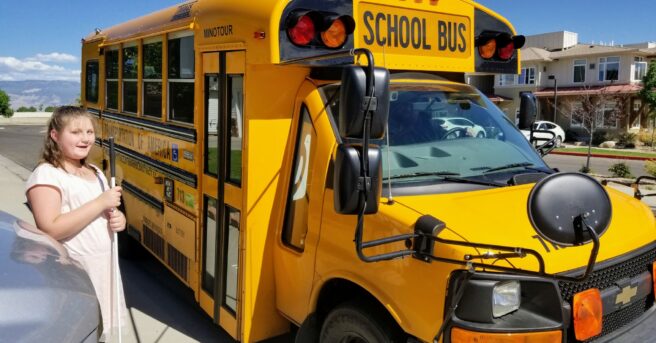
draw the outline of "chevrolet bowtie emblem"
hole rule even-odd
[[[616,297],[615,304],[620,304],[625,305],[631,302],[632,298],[637,294],[637,287],[633,287],[629,285],[621,289],[621,291]]]

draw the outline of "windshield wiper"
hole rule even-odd
[[[391,179],[406,178],[410,177],[425,176],[436,176],[441,178],[441,180],[450,182],[465,183],[483,185],[497,187],[502,187],[507,185],[499,183],[484,181],[482,181],[460,177],[459,178],[459,173],[443,171],[439,172],[421,172],[406,174],[392,176]]]
[[[521,168],[533,170],[545,173],[547,173],[547,172],[541,169],[537,168],[533,168],[535,164],[528,162],[522,162],[520,163],[512,163],[501,166],[488,169],[482,173],[484,173],[484,174],[503,170],[517,168]]]
[[[457,176],[461,174],[453,172],[445,171],[438,171],[436,172],[418,172],[405,174],[395,175],[390,177],[390,179],[396,179],[413,177],[430,176]]]

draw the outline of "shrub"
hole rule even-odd
[[[629,132],[623,132],[618,134],[618,144],[626,148],[634,148],[637,135],[635,133]]]
[[[656,177],[656,161],[654,160],[646,160],[645,163],[644,167],[646,172],[650,175]]]
[[[597,146],[605,141],[608,141],[610,136],[608,135],[606,131],[594,131],[594,133],[592,139],[592,144],[593,146]]]
[[[611,166],[607,171],[611,172],[613,177],[623,178],[627,178],[632,177],[631,170],[630,172],[630,167],[624,162],[620,162],[612,165]]]
[[[583,173],[588,174],[592,172],[591,168],[589,168],[584,165],[579,169],[579,172]]]
[[[646,146],[651,146],[652,140],[652,132],[650,131],[640,131],[640,132],[638,135],[638,140],[641,142]],[[656,135],[654,135],[654,139],[656,142]]]

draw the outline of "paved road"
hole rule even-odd
[[[40,157],[42,147],[46,129],[46,125],[16,125],[12,126],[0,126],[0,154],[27,169],[31,171],[36,165]]]

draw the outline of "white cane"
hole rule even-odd
[[[118,342],[122,343],[121,328],[121,312],[119,291],[120,293],[119,276],[118,245],[117,234],[114,230],[113,234],[112,251],[113,276],[114,282],[113,281],[115,298],[116,311],[117,312],[111,311],[113,316],[116,313],[116,321],[118,328]],[[114,188],[116,185],[115,174],[115,159],[114,140],[113,136],[108,138],[109,146],[110,179],[110,188]]]

